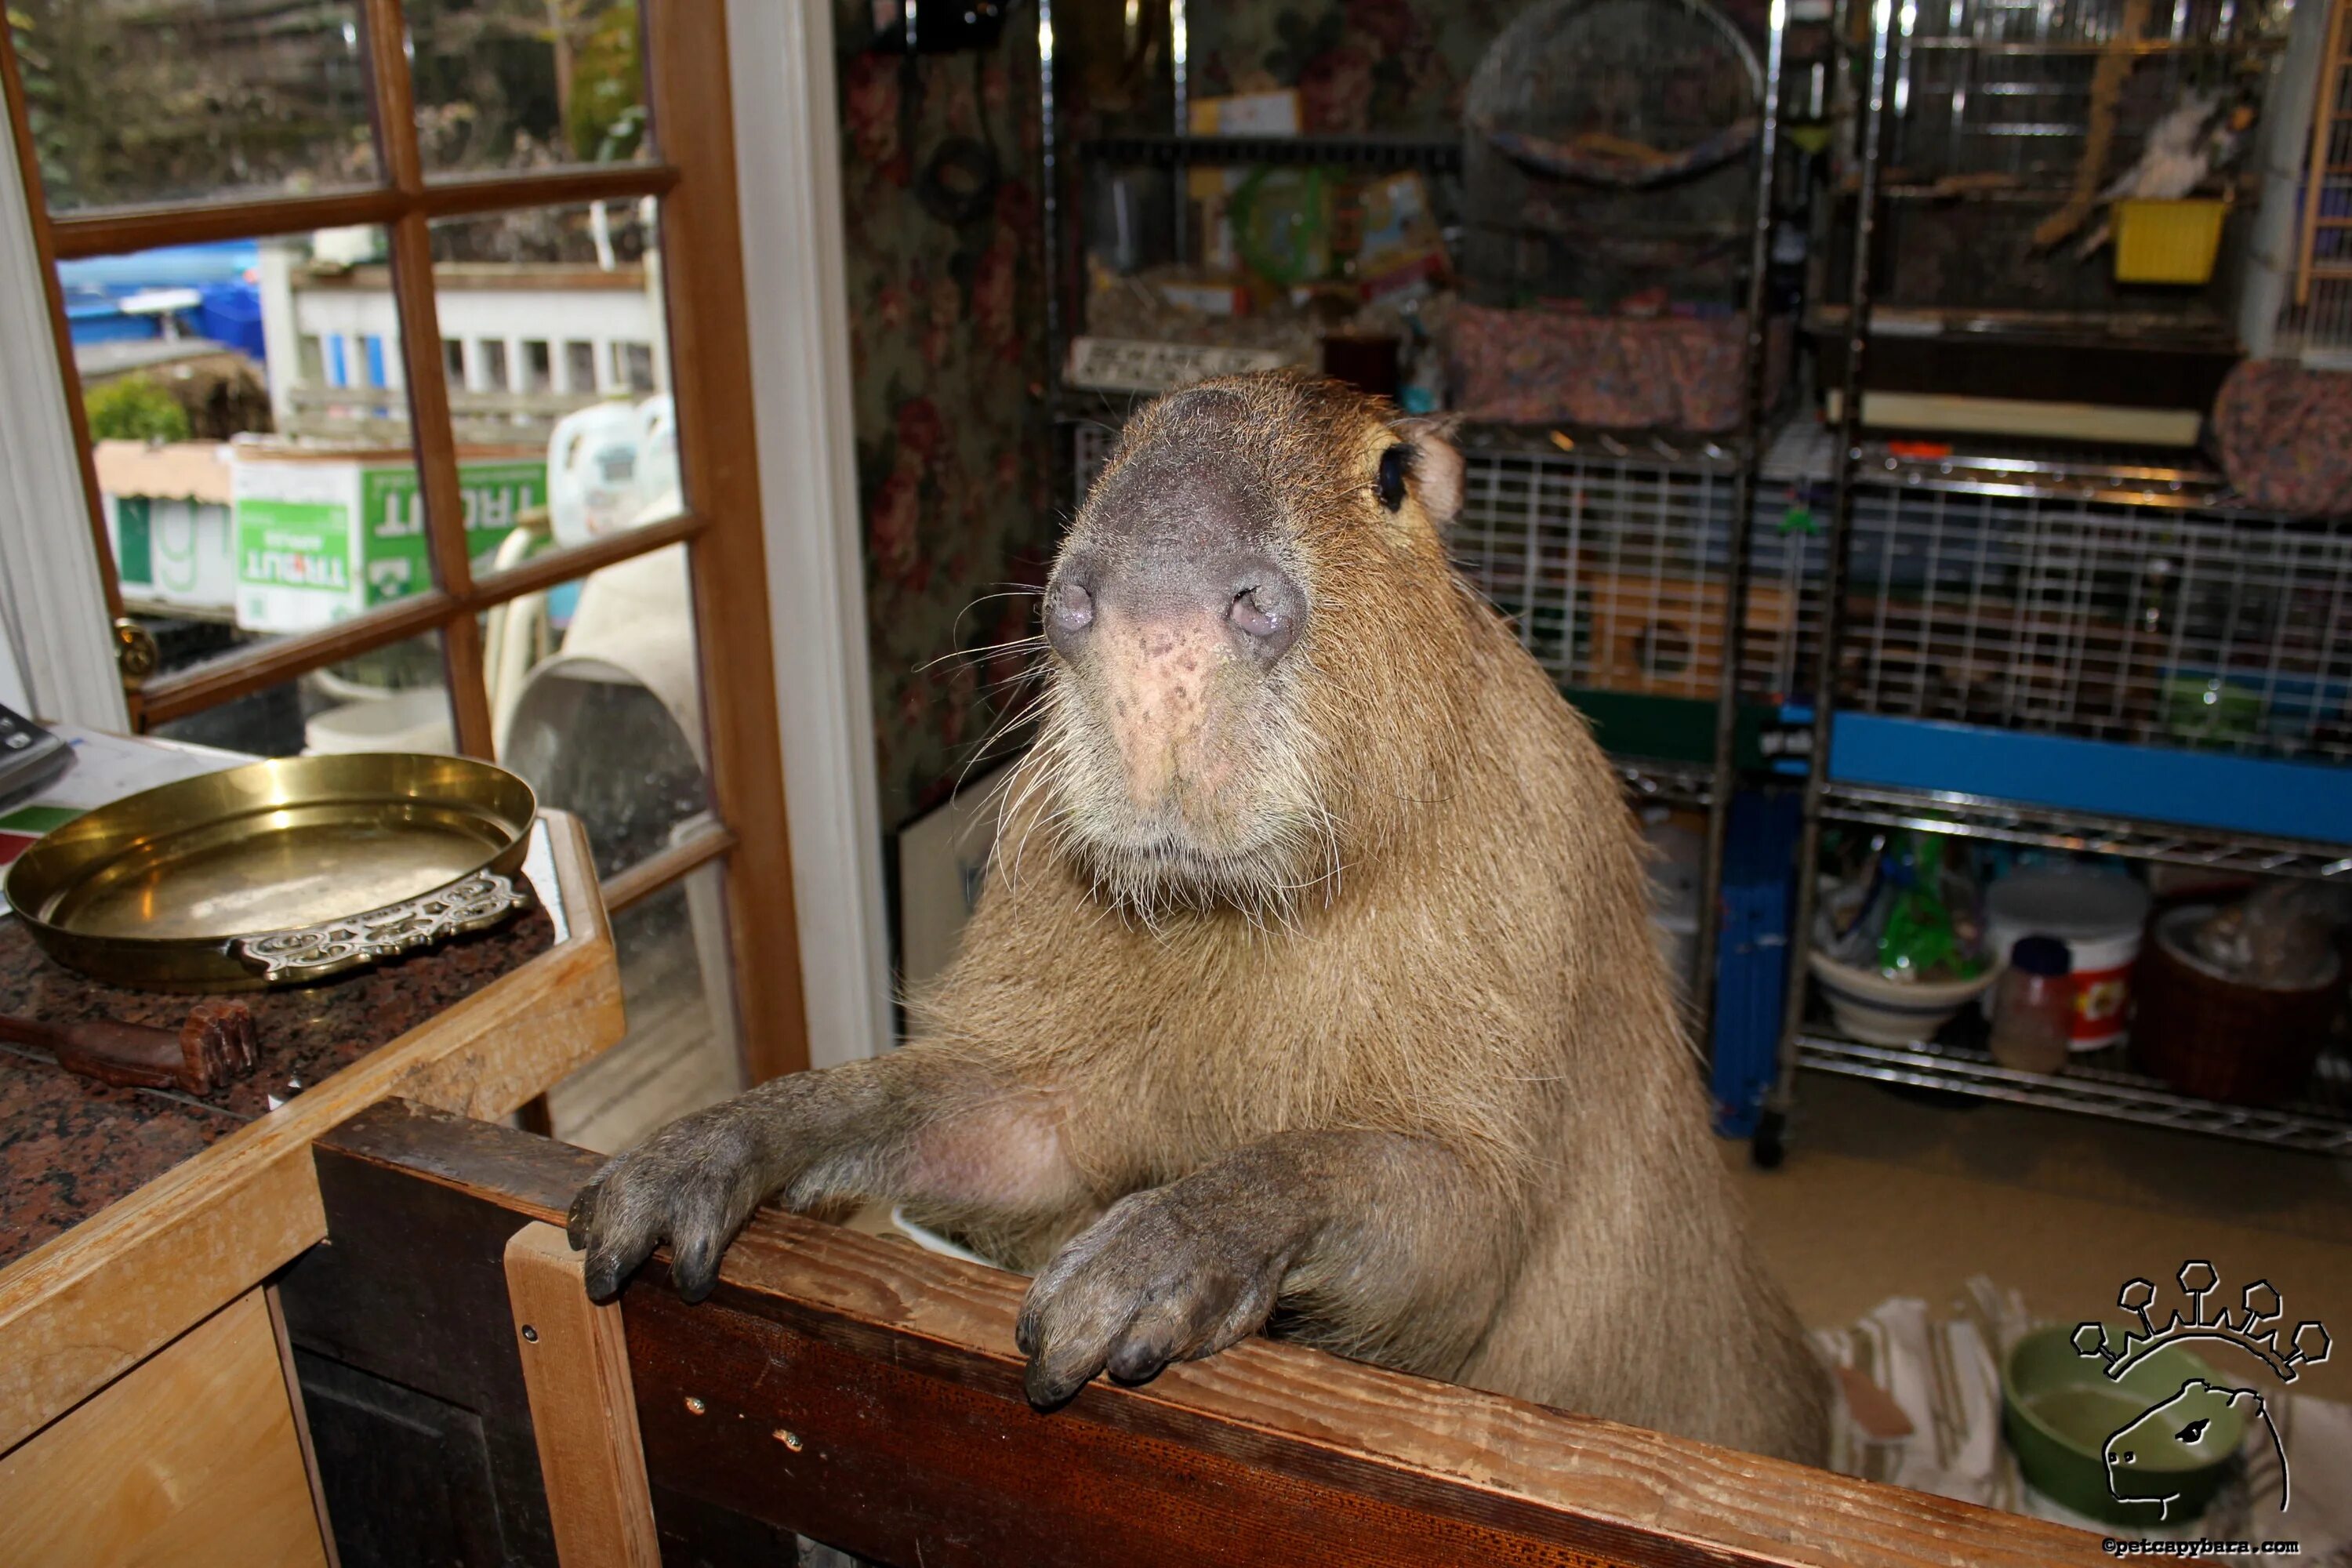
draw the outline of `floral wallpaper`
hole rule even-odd
[[[1458,127],[1465,93],[1484,53],[1498,34],[1528,6],[1528,0],[1329,0],[1319,5],[1276,2],[1191,7],[1189,17],[1193,90],[1209,95],[1295,86],[1300,90],[1302,121],[1309,132],[1345,133],[1370,131],[1441,135]],[[1764,33],[1769,0],[1716,0],[1759,40]]]
[[[1041,244],[1039,76],[1032,15],[1022,9],[992,50],[912,58],[866,49],[871,15],[861,0],[840,0],[836,12],[844,142],[846,271],[882,817],[892,827],[944,798],[993,722],[1022,658],[983,651],[1034,632],[1034,598],[1016,588],[1043,583],[1060,519],[1051,500]]]

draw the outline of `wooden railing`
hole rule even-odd
[[[715,1297],[691,1308],[677,1299],[656,1260],[603,1316],[576,1294],[577,1260],[548,1229],[598,1158],[525,1134],[391,1101],[347,1123],[315,1150],[331,1239],[293,1268],[280,1288],[344,1568],[360,1568],[386,1531],[428,1529],[447,1560],[586,1562],[779,1563],[795,1532],[878,1562],[926,1568],[945,1564],[1509,1563],[2021,1568],[2104,1561],[2097,1538],[2053,1525],[1430,1382],[1262,1339],[1130,1390],[1102,1383],[1051,1415],[1026,1405],[1011,1331],[1023,1281],[878,1238],[765,1211],[730,1250]],[[454,1500],[440,1514],[415,1507],[425,1495]]]
[[[409,442],[409,406],[405,388],[302,384],[287,389],[289,414],[283,433],[294,437],[403,446]],[[576,410],[607,399],[599,393],[471,391],[452,387],[448,394],[450,414],[458,444],[545,444],[558,420]]]

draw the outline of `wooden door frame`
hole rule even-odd
[[[702,836],[609,881],[607,893],[617,909],[722,856],[730,862],[729,916],[745,1062],[755,1079],[788,1071],[819,1063],[872,1055],[889,1045],[891,1023],[843,283],[839,153],[831,14],[820,0],[665,0],[668,22],[647,39],[646,87],[670,163],[708,174],[663,191],[666,247],[696,255],[708,277],[670,298],[682,454],[698,515],[762,518],[761,529],[656,525],[694,539],[693,595],[707,657],[703,676],[714,801],[729,830]],[[72,382],[43,340],[58,342],[53,268],[12,268],[0,291],[0,341],[31,349],[0,374],[0,455],[19,480],[0,489],[0,560],[15,581],[39,581],[42,620],[18,627],[64,675],[27,670],[48,715],[118,730],[131,721],[111,663],[102,579],[86,560],[90,531],[43,523],[56,510],[95,518],[85,458],[71,444]],[[37,246],[47,230],[25,205],[21,171],[12,167],[0,207],[0,247]],[[330,223],[373,195],[289,201]],[[543,574],[537,561],[496,580],[500,596]],[[402,289],[404,307],[430,310],[430,275]],[[602,549],[564,559],[565,577],[602,563]],[[122,248],[136,248],[145,234],[136,216],[119,225]],[[409,382],[440,388],[439,367],[417,364]],[[87,579],[79,595],[48,591],[80,567]],[[761,310],[747,310],[745,276],[760,279]],[[372,3],[368,15],[383,47],[387,8]],[[760,463],[761,451],[801,454],[802,461]],[[401,607],[416,618],[444,588]],[[394,182],[421,179],[393,158]],[[194,690],[174,693],[173,710],[192,706]],[[601,169],[566,182],[601,185]]]

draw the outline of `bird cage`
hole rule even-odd
[[[2285,26],[2284,7],[2225,0],[2070,0],[2026,6],[2001,0],[1952,0],[1945,5],[1899,7],[1893,26],[1883,188],[1886,202],[1874,295],[1880,307],[1947,311],[2038,312],[2225,331],[2235,287],[2235,241],[2252,221],[2252,203],[2230,209],[2218,275],[2210,261],[2164,276],[2116,262],[2114,205],[2150,197],[2221,199],[2254,162],[2255,124]]]
[[[1465,95],[1464,288],[1472,303],[1500,308],[1568,302],[1599,313],[1618,312],[1631,300],[1737,310],[1755,190],[1748,153],[1759,135],[1763,75],[1755,52],[1736,25],[1703,0],[1553,0],[1529,8],[1500,34],[1483,58]]]

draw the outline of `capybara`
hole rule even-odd
[[[591,1293],[605,1298],[665,1239],[683,1293],[707,1294],[728,1241],[764,1198],[806,1212],[887,1199],[1034,1277],[1016,1330],[1032,1401],[1050,1408],[1101,1371],[1131,1383],[1266,1327],[1345,1355],[1762,1453],[1818,1461],[1824,1447],[1828,1382],[1749,1245],[1656,942],[1636,826],[1589,730],[1499,616],[1450,567],[1442,533],[1462,501],[1463,459],[1439,431],[1339,383],[1276,372],[1202,383],[1136,413],[1064,541],[1044,597],[1047,665],[1036,742],[1010,775],[986,888],[948,973],[911,1005],[912,1043],[883,1058],[781,1079],[669,1126],[604,1168],[572,1209]]]

